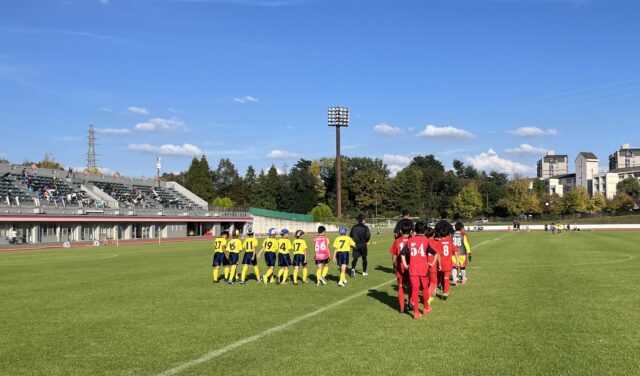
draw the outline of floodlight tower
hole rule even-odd
[[[328,107],[328,126],[336,128],[336,169],[337,191],[337,214],[338,218],[342,218],[342,202],[341,159],[340,132],[340,127],[348,127],[349,123],[349,108],[336,106],[336,107]]]
[[[156,159],[156,186],[159,187],[160,185],[160,178],[161,164],[161,160],[160,156],[157,156]]]
[[[87,168],[94,172],[97,168],[97,161],[95,149],[95,133],[93,125],[89,124],[88,141],[87,164]]]

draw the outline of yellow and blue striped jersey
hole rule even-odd
[[[258,244],[258,240],[254,238],[248,238],[244,240],[243,247],[246,253],[247,252],[255,252],[255,248],[256,248]]]
[[[279,239],[279,252],[277,253],[284,254],[289,254],[290,250],[292,249],[292,245],[291,241],[287,238],[281,238],[283,239]]]
[[[350,252],[352,247],[355,247],[355,243],[351,237],[344,235],[340,236],[338,236],[334,241],[333,243],[333,247],[336,252]]]
[[[270,252],[274,253],[278,251],[279,242],[278,239],[272,238],[268,238],[264,240],[262,244],[262,248],[264,248],[265,252]]]
[[[239,239],[232,239],[228,244],[227,248],[230,253],[240,253],[242,249],[242,241]]]
[[[305,240],[303,239],[298,239],[294,240],[293,245],[294,255],[304,255],[306,250],[307,250],[307,244]]]
[[[224,238],[221,237],[214,240],[214,253],[221,253],[225,252],[227,245],[227,240]]]

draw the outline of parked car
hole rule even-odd
[[[484,217],[482,217],[477,219],[473,222],[476,223],[489,223],[489,222],[488,218]]]

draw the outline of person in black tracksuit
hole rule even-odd
[[[448,219],[448,214],[445,210],[441,214],[441,219],[435,226],[435,230],[437,234],[439,234],[446,230],[446,231],[450,236],[454,234],[455,230],[451,224],[447,219]]]
[[[368,246],[371,236],[370,230],[365,223],[364,215],[359,215],[357,218],[358,223],[354,226],[352,228],[349,235],[354,241],[356,245],[353,251],[353,256],[351,272],[351,277],[355,277],[355,270],[359,257],[362,257],[363,276],[367,276],[367,267],[368,263],[367,259],[368,251]]]

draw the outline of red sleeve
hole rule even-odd
[[[394,241],[392,244],[390,249],[389,252],[392,255],[397,256],[396,249],[396,245],[397,241]]]

